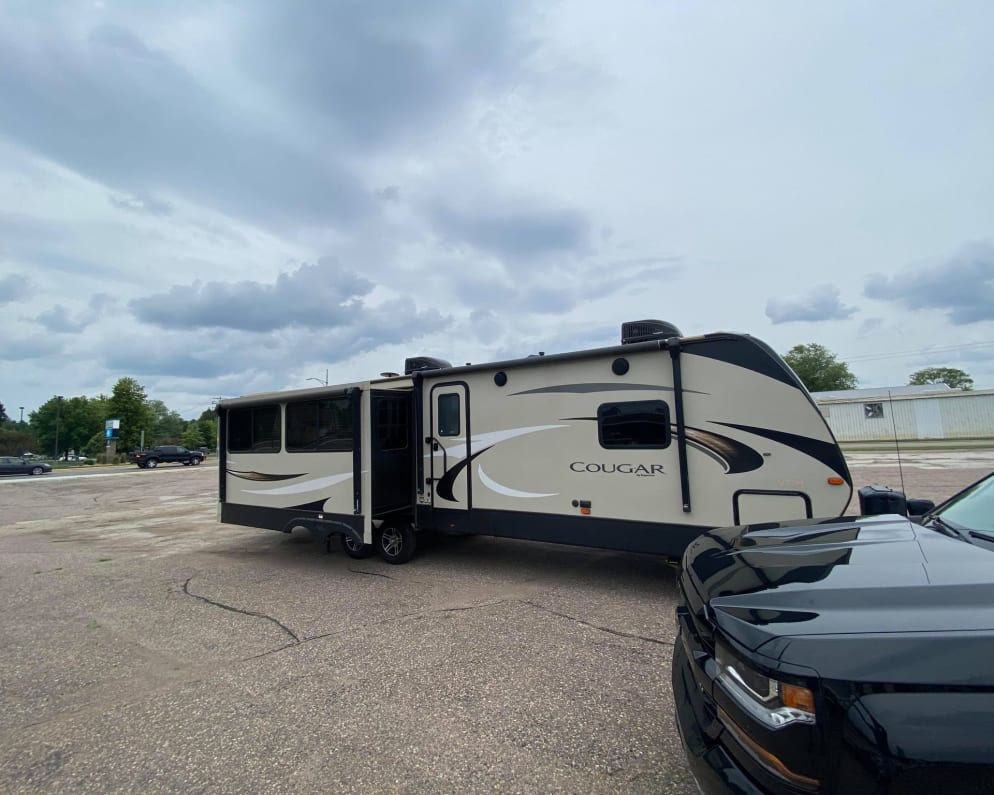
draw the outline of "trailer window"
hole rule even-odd
[[[407,400],[381,398],[377,406],[377,431],[378,449],[383,451],[407,449],[409,436],[408,404]]]
[[[631,448],[656,449],[668,447],[670,440],[670,427],[668,406],[665,402],[655,400],[602,404],[598,409],[598,429],[600,445],[605,448]]]
[[[291,403],[287,403],[287,452],[348,451],[353,450],[353,429],[351,400],[348,395],[334,398]]]
[[[460,396],[455,392],[438,396],[438,431],[440,436],[446,437],[459,435],[461,431],[460,420]]]
[[[281,449],[280,426],[280,407],[275,405],[230,410],[228,417],[228,450],[232,452],[277,452]]]

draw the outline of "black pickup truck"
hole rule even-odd
[[[700,791],[709,795],[897,794],[988,795],[994,792],[994,472],[935,508],[890,492],[894,514],[771,523],[714,530],[696,538],[686,550],[679,582],[681,598],[672,672],[678,725]]]
[[[136,451],[128,454],[129,460],[141,468],[154,468],[161,463],[180,463],[186,466],[198,465],[202,462],[204,455],[199,451],[191,451],[184,447],[175,445],[160,445],[141,451]]]

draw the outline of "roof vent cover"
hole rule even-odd
[[[436,370],[452,367],[451,363],[445,360],[437,358],[425,356],[420,356],[416,357],[406,358],[404,371],[406,375],[416,372],[428,370]]]
[[[656,340],[682,336],[678,328],[673,324],[659,320],[650,319],[646,320],[623,322],[622,327],[621,340],[622,344],[628,344],[652,340]]]

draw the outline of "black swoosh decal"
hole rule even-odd
[[[718,459],[724,466],[727,474],[737,474],[753,471],[762,467],[764,462],[761,454],[751,447],[741,442],[722,435],[696,428],[689,427],[685,429],[688,443],[706,453]],[[671,425],[672,432],[676,433],[676,427]]]
[[[851,486],[851,476],[841,451],[836,444],[776,430],[729,423],[716,423],[748,432],[774,441],[797,450],[819,461],[834,471],[840,476]]]
[[[310,503],[300,505],[290,506],[284,510],[296,510],[303,511],[320,512],[324,510],[324,506],[327,500],[325,499],[320,499]]]
[[[227,474],[243,479],[252,481],[271,482],[293,479],[304,476],[307,473],[291,474],[270,474],[252,471],[238,471],[227,469]]]
[[[682,351],[687,354],[701,356],[721,361],[756,372],[803,391],[803,386],[791,370],[781,362],[780,357],[764,343],[752,337],[737,337],[723,338],[706,338],[683,346]]]
[[[492,445],[482,449],[461,461],[452,467],[437,481],[435,489],[435,494],[443,499],[452,502],[458,502],[454,496],[454,483],[459,474],[469,465],[469,463],[480,455],[493,447]]]
[[[620,382],[609,382],[605,383],[585,383],[567,384],[538,388],[510,393],[512,395],[547,394],[567,393],[576,394],[585,394],[601,392],[624,391],[658,391],[672,392],[674,388],[655,384],[636,384]],[[684,389],[684,393],[707,394],[699,391]]]

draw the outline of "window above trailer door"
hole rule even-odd
[[[668,405],[663,401],[651,400],[649,401],[635,401],[601,404],[598,408],[598,433],[601,446],[610,449],[659,449],[667,447],[670,443],[670,422]]]
[[[288,403],[286,407],[286,448],[288,452],[347,452],[353,450],[353,427],[351,398],[343,395],[335,398]]]

